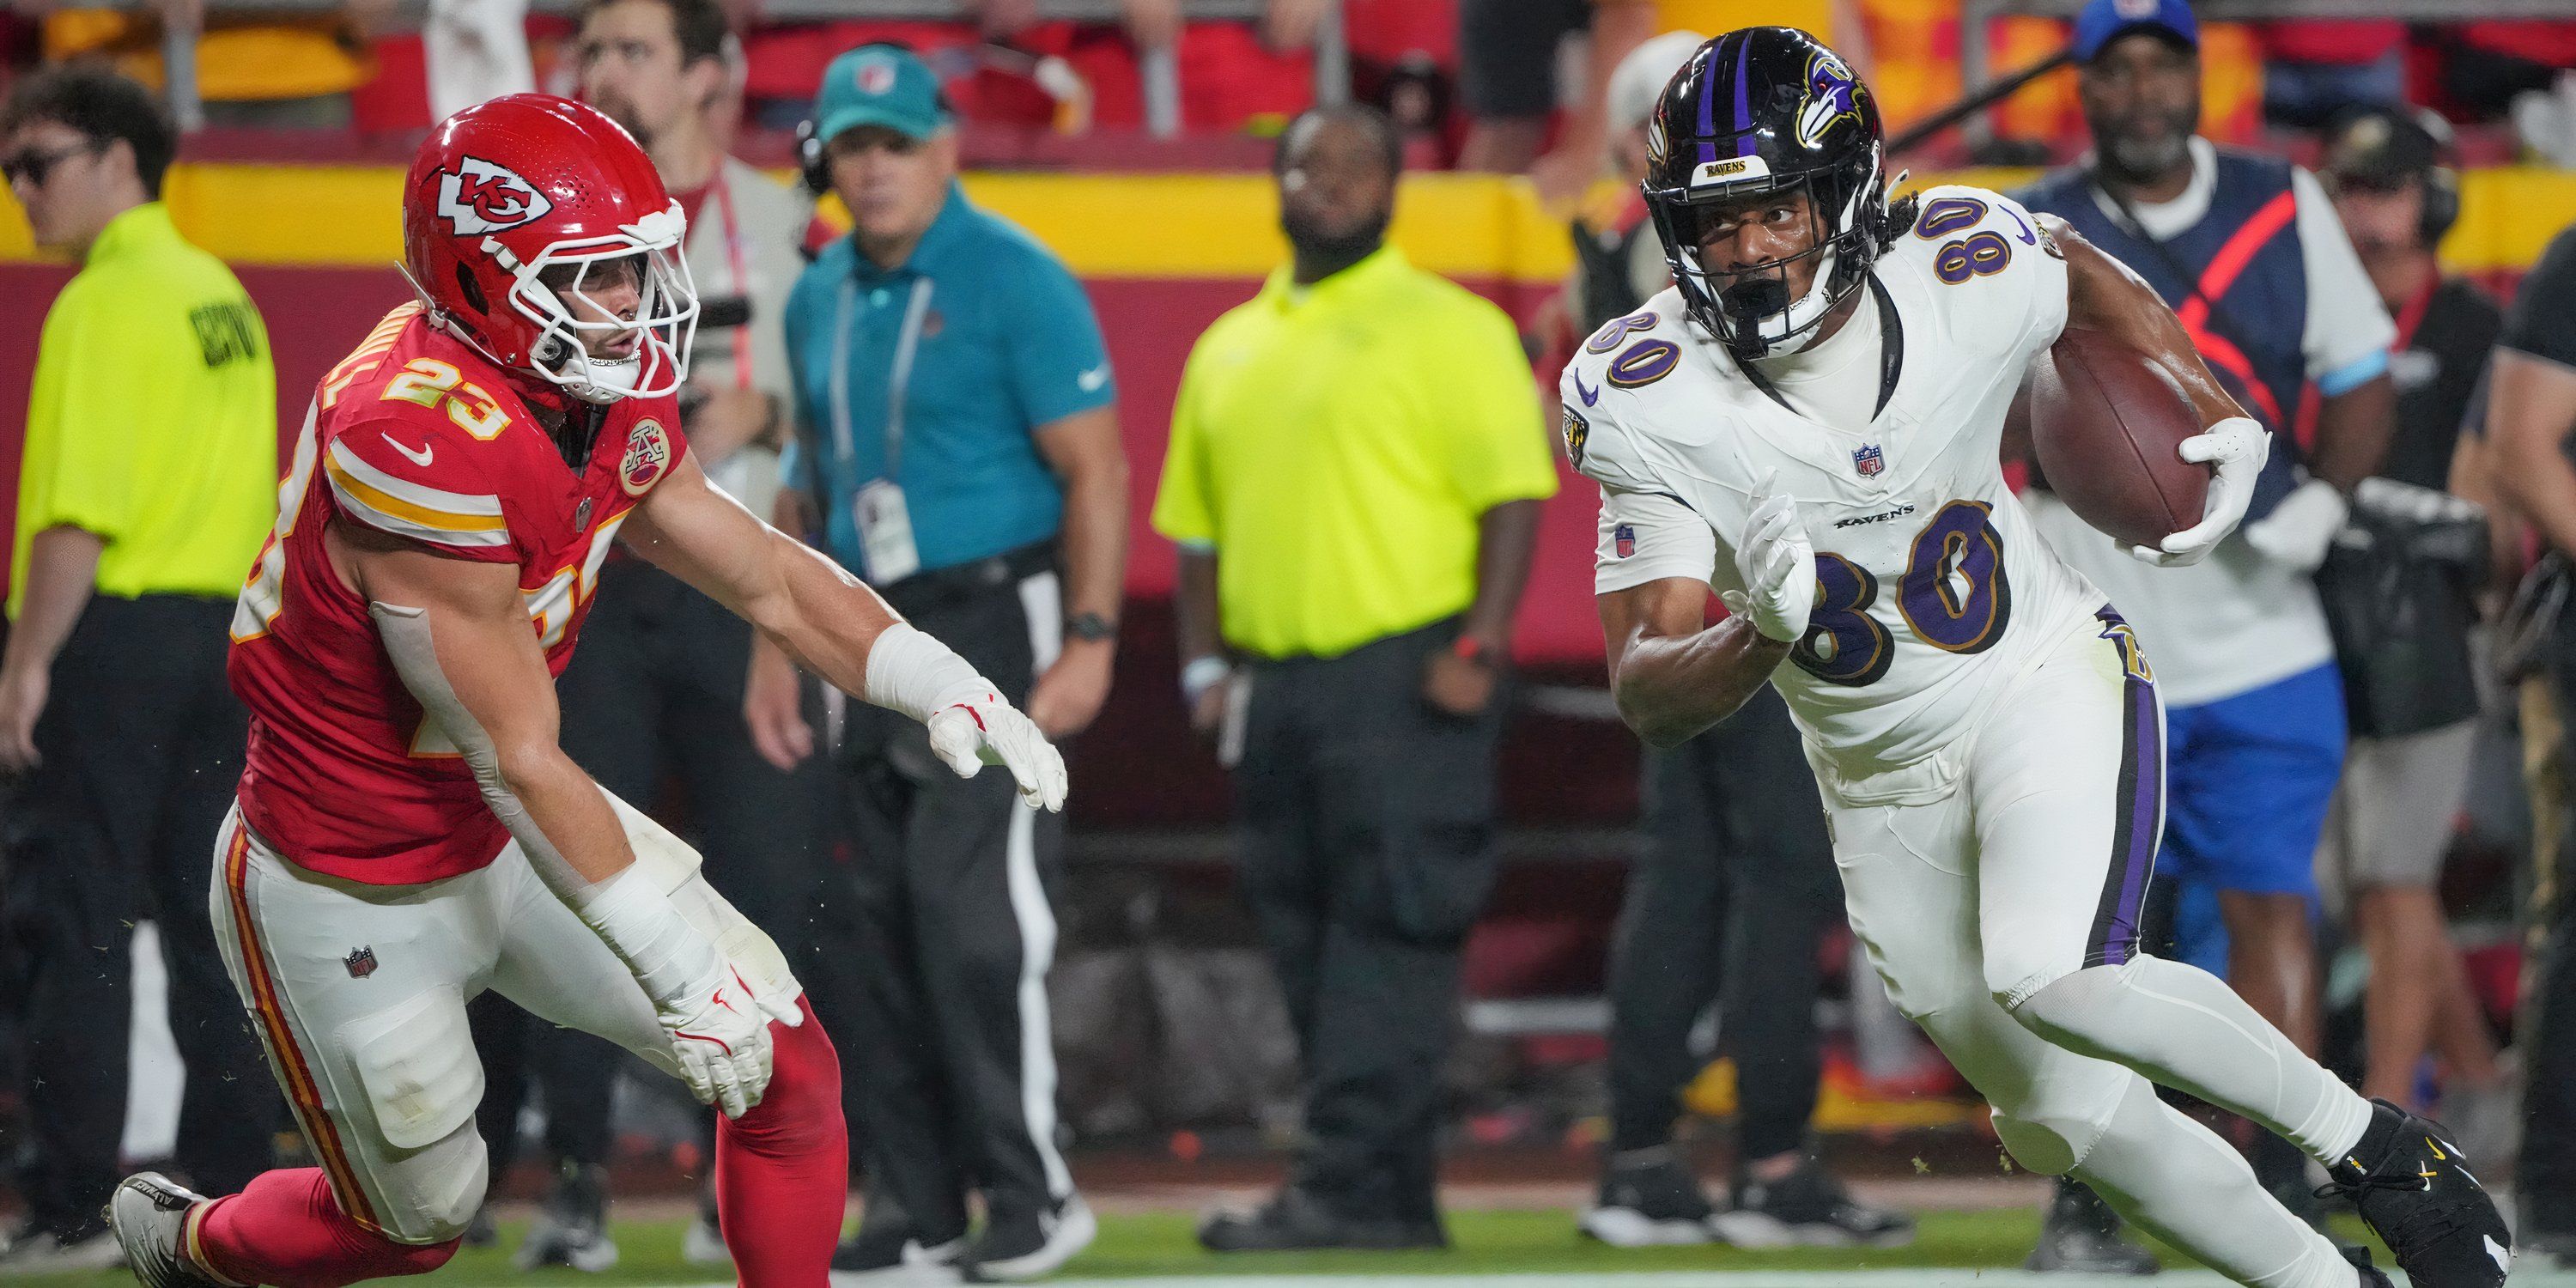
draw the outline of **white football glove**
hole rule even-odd
[[[1006,766],[1015,780],[1025,804],[1059,812],[1068,791],[1068,776],[1060,755],[1029,718],[994,692],[973,700],[958,702],[934,712],[926,723],[931,749],[961,777],[973,777],[987,764]]]
[[[2230,417],[2179,443],[2178,454],[2185,462],[2214,465],[2217,473],[2207,490],[2202,521],[2185,530],[2168,536],[2155,548],[2128,545],[2129,554],[2146,562],[2167,567],[2198,562],[2238,525],[2251,499],[2254,485],[2268,456],[2271,435],[2248,417]]]
[[[787,1002],[763,998],[734,964],[719,959],[720,971],[713,977],[668,1000],[656,999],[656,1018],[670,1038],[682,1080],[701,1103],[715,1105],[729,1118],[738,1118],[761,1101],[773,1071],[773,1045],[767,1026],[773,1019],[794,1028],[802,1024],[802,1011]]]
[[[1754,491],[1752,509],[1733,554],[1744,590],[1725,592],[1721,597],[1731,612],[1749,619],[1760,633],[1773,640],[1794,643],[1805,635],[1816,588],[1815,557],[1792,498],[1773,492],[1777,471],[1767,472]]]
[[[2323,480],[2311,478],[2289,493],[2267,516],[2242,528],[2245,541],[2264,557],[2300,573],[2311,573],[2321,566],[2349,515],[2349,505],[2339,490]]]
[[[656,1011],[656,1020],[670,1038],[673,1069],[701,1103],[718,1105],[728,1117],[738,1117],[760,1101],[771,1075],[772,1049],[766,1023],[773,1018],[795,1027],[803,1018],[791,999],[768,1001],[759,996],[747,979],[638,867],[631,866],[592,889],[577,914],[627,966]]]

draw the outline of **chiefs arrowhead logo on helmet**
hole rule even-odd
[[[437,213],[448,221],[456,233],[466,235],[496,232],[533,222],[551,212],[552,202],[521,176],[503,166],[471,156],[459,157],[457,170],[441,171]]]

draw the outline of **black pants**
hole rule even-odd
[[[609,792],[648,812],[663,798],[663,785],[676,779],[685,813],[680,830],[701,850],[706,878],[745,916],[775,939],[802,981],[816,955],[818,907],[829,868],[829,770],[818,758],[784,774],[758,756],[741,713],[752,628],[722,606],[649,564],[623,559],[607,566],[573,660],[558,682],[562,747]],[[606,1040],[539,1021],[493,995],[476,1002],[475,1037],[486,1063],[487,1093],[477,1115],[497,1174],[509,1164],[516,1118],[531,1076],[544,1095],[548,1147],[560,1161],[606,1162],[611,1141],[608,1088],[624,1053]]]
[[[169,976],[168,1018],[187,1072],[175,1163],[203,1190],[233,1193],[268,1166],[280,1107],[242,1004],[226,976],[209,917],[214,839],[232,800],[241,768],[247,721],[225,678],[231,602],[182,596],[98,597],[83,612],[52,668],[50,696],[34,735],[43,762],[17,786],[7,813],[0,951],[5,951],[7,988],[22,1010],[33,1148],[26,1194],[36,1220],[62,1234],[92,1231],[116,1180],[128,1091],[129,937],[137,919],[155,919]]]
[[[2553,843],[2536,846],[2547,868],[2535,874],[2532,936],[2536,953],[2526,967],[2521,1023],[2525,1065],[2524,1133],[2517,1171],[2517,1187],[2525,1216],[2521,1235],[2576,1235],[2576,807],[2576,749],[2563,741],[2556,751],[2557,783],[2535,785],[2536,790],[2556,797],[2554,810],[2540,811],[2544,820],[2554,812],[2560,824]],[[2550,648],[2548,679],[2562,740],[2576,737],[2576,641],[2561,637]],[[2526,727],[2526,738],[2540,732]]]
[[[1492,887],[1495,758],[1505,703],[1499,698],[1475,719],[1458,719],[1430,708],[1422,693],[1427,664],[1457,635],[1455,621],[1376,641],[1341,657],[1261,663],[1254,666],[1242,761],[1235,775],[1243,894],[1272,955],[1304,1063],[1305,1141],[1291,1182],[1335,1211],[1354,1218],[1434,1222],[1441,1072],[1455,1029],[1462,947]]]
[[[1703,1062],[1689,1050],[1691,1031],[1712,1001],[1718,1002],[1721,1046],[1738,1064],[1738,1162],[1772,1157],[1801,1146],[1817,1099],[1821,1068],[1815,1009],[1819,988],[1818,941],[1841,907],[1838,880],[1817,789],[1782,698],[1766,685],[1732,718],[1678,748],[1649,756],[1646,789],[1649,846],[1630,876],[1613,941],[1608,980],[1612,1010],[1608,1066],[1614,1151],[1644,1150],[1670,1142],[1685,1090]]]
[[[1008,773],[995,767],[963,780],[932,756],[923,727],[898,713],[852,702],[839,751],[845,820],[853,850],[846,888],[849,976],[834,983],[848,992],[856,1037],[844,1046],[854,1127],[871,1193],[892,1201],[869,1209],[872,1229],[893,1217],[927,1247],[956,1238],[967,1230],[967,1191],[980,1190],[989,1214],[1018,1215],[1042,1209],[1073,1190],[1056,1145],[1056,1075],[1045,987],[1056,935],[1054,902],[1062,874],[1062,816],[1025,808]],[[1038,631],[1055,638],[1056,573],[987,562],[981,580],[959,571],[940,584],[898,583],[886,596],[913,624],[952,647],[1016,702],[1024,699],[1040,663]]]

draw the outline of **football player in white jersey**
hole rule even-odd
[[[2139,952],[2137,922],[2162,821],[2162,715],[2149,664],[2119,614],[2039,540],[1998,465],[2003,419],[2028,364],[2071,326],[2106,332],[2165,369],[2209,427],[2180,452],[2217,470],[2202,522],[2134,555],[2158,564],[2196,560],[2237,524],[2269,439],[2220,389],[2161,300],[2115,260],[1993,192],[1941,186],[1889,207],[1875,104],[1839,58],[1802,31],[1751,27],[1708,42],[1666,86],[1649,133],[1655,161],[1644,188],[1677,284],[1593,335],[1563,375],[1567,451],[1603,489],[1597,586],[1618,709],[1648,741],[1670,744],[1722,719],[1767,680],[1788,699],[1822,788],[1853,927],[1892,996],[1992,1103],[1998,1135],[2025,1168],[2082,1177],[2132,1220],[2241,1283],[2269,1288],[2367,1288],[2388,1282],[2357,1249],[2351,1259],[2265,1194],[2236,1150],[2156,1097],[2153,1083],[2183,1090],[2283,1134],[2325,1165],[2419,1286],[2481,1288],[2503,1283],[2510,1247],[2493,1203],[2437,1126],[2347,1089],[2206,972]],[[1712,587],[1734,613],[1703,625]]]

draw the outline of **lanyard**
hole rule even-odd
[[[721,163],[710,185],[723,227],[727,263],[731,277],[730,288],[737,295],[748,297],[750,293],[749,268],[740,228]],[[752,349],[747,328],[738,328],[732,340],[736,388],[743,390],[753,389],[753,366]]]
[[[898,474],[904,436],[904,410],[910,377],[932,291],[931,279],[916,276],[910,291],[888,379],[888,416],[885,442],[887,459],[881,476],[892,481]],[[859,287],[854,277],[842,281],[837,299],[829,393],[837,459],[847,463],[855,453],[849,398],[849,355]]]
[[[2438,275],[2407,302],[2396,319],[2397,335],[2390,348],[2392,353],[2410,349],[2415,334],[2429,309],[2429,305],[2440,284]]]

